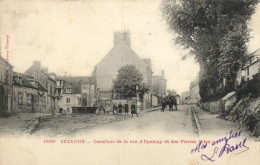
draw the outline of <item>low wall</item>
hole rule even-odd
[[[200,107],[211,112],[212,113],[219,113],[222,109],[223,111],[224,106],[224,102],[220,101],[214,101],[216,102],[212,102],[200,103],[199,105]]]
[[[72,113],[95,113],[97,108],[98,107],[72,107]]]

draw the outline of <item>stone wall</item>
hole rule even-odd
[[[224,103],[225,102],[219,101],[214,101],[216,102],[212,102],[200,103],[199,106],[204,109],[211,112],[212,113],[219,113],[222,109],[223,111]]]

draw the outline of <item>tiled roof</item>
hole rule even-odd
[[[40,71],[50,80],[54,82],[57,82],[52,78],[42,70]]]
[[[47,90],[41,83],[34,78],[34,76],[26,74],[15,72],[13,74],[14,79],[16,77],[21,77],[22,79],[22,84],[18,83],[14,81],[14,85],[27,87],[30,88],[36,89],[40,90],[47,91]],[[36,81],[37,82],[38,82],[38,87],[33,86],[29,81],[29,79],[32,79]]]
[[[256,54],[259,55],[260,53],[260,48],[258,49],[253,52],[249,54],[247,58],[250,58],[255,56]],[[259,54],[257,54],[257,53],[258,53]]]
[[[57,75],[56,80],[62,80],[66,81],[66,86],[64,87],[71,87],[72,89],[72,93],[78,94],[76,93],[81,93],[81,84],[84,83],[92,84],[93,83],[92,78],[91,76],[77,77],[72,77],[62,76],[58,76]]]
[[[4,61],[6,63],[7,62],[0,54],[0,60]],[[11,65],[8,61],[8,65],[12,67],[13,69],[13,65]],[[1,52],[0,51],[0,53],[1,53]]]

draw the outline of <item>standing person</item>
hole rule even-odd
[[[106,102],[105,109],[105,110],[108,115],[110,110],[110,106],[109,102]]]
[[[162,106],[161,112],[164,112],[166,104],[166,102],[165,98],[162,98],[162,104],[161,102]]]
[[[137,110],[136,112],[136,107],[134,103],[134,101],[131,106],[131,113],[133,118],[133,114],[137,114],[136,115],[138,118]]]
[[[129,105],[126,103],[124,107],[125,111],[125,116],[127,114],[128,116],[128,111]]]
[[[122,109],[123,107],[120,101],[118,107],[119,114],[122,114]]]
[[[116,104],[117,103],[114,103],[113,108],[113,115],[118,114],[117,110],[118,108]]]
[[[105,111],[103,105],[100,105],[99,109],[99,113],[100,115],[102,110],[103,110],[105,115]]]

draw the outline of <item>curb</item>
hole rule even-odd
[[[201,130],[201,125],[200,124],[196,113],[194,109],[194,107],[190,107],[194,117],[196,126],[198,131],[198,135],[200,135],[200,133],[202,129]]]
[[[143,112],[151,112],[156,111],[160,109],[160,107],[156,107],[158,108],[155,108],[143,110]],[[142,111],[141,110],[141,112],[142,112]]]

